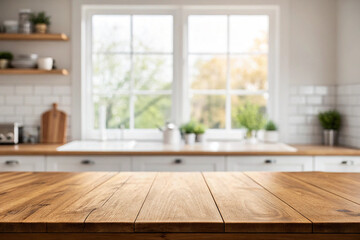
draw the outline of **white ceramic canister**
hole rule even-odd
[[[51,70],[53,67],[53,58],[49,57],[45,57],[43,58],[39,58],[37,62],[38,64],[38,68],[44,70]]]

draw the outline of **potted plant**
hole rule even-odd
[[[261,112],[259,106],[248,102],[242,106],[240,107],[239,112],[237,116],[237,119],[240,126],[247,129],[246,136],[247,139],[250,139],[250,142],[254,143],[257,141],[256,136],[258,130],[262,129],[266,122],[264,116]]]
[[[195,125],[194,132],[196,134],[196,138],[195,141],[198,142],[203,143],[205,140],[204,136],[206,129],[206,128],[203,124],[199,123],[198,123]]]
[[[324,145],[333,146],[337,143],[337,137],[339,128],[340,130],[341,122],[341,117],[340,113],[336,110],[328,110],[330,111],[321,112],[318,114],[318,118],[323,128],[323,141]]]
[[[279,134],[277,125],[271,120],[270,120],[265,124],[264,129],[263,138],[264,142],[275,143],[279,141]]]
[[[10,62],[13,58],[13,57],[12,53],[8,52],[0,52],[0,69],[4,69],[8,68]]]
[[[43,34],[47,32],[48,28],[48,27],[50,24],[50,16],[46,16],[46,14],[43,10],[43,12],[36,13],[31,15],[31,21],[35,27],[35,32]]]
[[[196,123],[193,121],[191,121],[187,123],[182,125],[181,127],[181,131],[184,137],[185,143],[186,144],[190,145],[194,144],[196,135],[195,134],[195,129]]]

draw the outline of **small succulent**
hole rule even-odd
[[[266,124],[264,128],[266,131],[277,131],[278,128],[276,124],[271,120],[269,120]]]

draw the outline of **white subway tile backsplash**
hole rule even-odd
[[[26,96],[24,99],[24,104],[27,105],[40,105],[42,101],[42,98],[39,96]]]
[[[298,105],[307,103],[306,102],[306,97],[300,96],[293,96],[289,98],[291,99],[290,100],[291,104]]]
[[[61,96],[65,95],[69,95],[71,94],[71,90],[70,86],[54,86],[53,89],[53,93],[56,95],[61,95]]]
[[[306,101],[309,105],[310,104],[317,105],[322,104],[322,97],[320,96],[307,96]]]
[[[5,102],[5,97],[4,96],[0,96],[0,104],[4,104]]]
[[[43,104],[49,104],[51,105],[53,103],[59,103],[60,99],[58,96],[44,96],[43,99]]]
[[[13,86],[6,86],[0,85],[0,95],[10,95],[14,94],[15,90],[15,87]]]
[[[299,94],[308,95],[310,95],[314,94],[314,86],[300,86],[299,89]]]
[[[9,115],[13,115],[15,112],[15,108],[12,106],[0,106],[0,115],[5,116]]]
[[[15,111],[16,115],[32,115],[33,113],[33,108],[29,106],[16,106]]]
[[[33,112],[34,110],[34,115],[40,115],[44,113],[46,111],[50,110],[50,106],[44,105],[40,106],[35,106]]]
[[[63,105],[71,105],[71,97],[67,96],[62,96],[60,99],[60,103]]]
[[[32,95],[33,93],[33,86],[16,86],[15,89],[15,93],[18,95]]]
[[[23,96],[6,96],[5,99],[5,103],[9,105],[23,105],[24,101],[24,100]]]
[[[327,95],[328,93],[328,87],[324,86],[316,86],[315,89],[315,94],[322,95]]]
[[[34,90],[35,96],[40,95],[51,95],[52,93],[52,87],[50,86],[35,86]]]

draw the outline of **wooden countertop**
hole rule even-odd
[[[360,149],[355,149],[344,147],[332,147],[312,145],[291,145],[294,149],[294,151],[289,150],[281,145],[271,146],[273,145],[246,145],[239,143],[222,143],[215,147],[212,145],[206,145],[183,146],[176,148],[167,147],[159,143],[155,144],[149,143],[143,143],[131,150],[117,151],[108,150],[106,151],[99,150],[93,151],[74,151],[72,150],[60,151],[56,149],[62,145],[54,144],[32,144],[10,145],[0,145],[0,155],[60,155],[64,156],[69,155],[221,155],[274,155],[297,156],[311,156],[315,155],[330,156],[360,156]]]
[[[360,173],[328,173],[314,172],[292,173],[253,172],[249,173],[235,172],[180,173],[124,172],[44,173],[24,172],[20,173],[9,172],[0,174],[0,239],[68,239],[106,239],[149,239],[153,240],[168,239],[176,240],[195,239],[269,239],[360,239]]]

